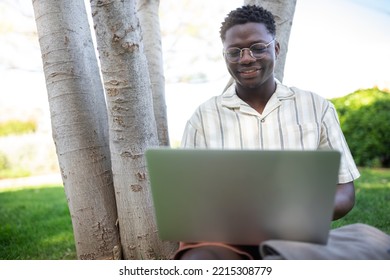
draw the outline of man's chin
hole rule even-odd
[[[238,83],[240,86],[240,87],[249,89],[253,89],[257,88],[261,86],[261,85],[262,84],[257,81],[247,81],[249,80],[241,81],[243,80],[239,81]]]

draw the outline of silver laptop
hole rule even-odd
[[[203,150],[158,148],[147,150],[146,155],[159,234],[162,240],[193,242],[220,242],[245,245],[257,245],[262,241],[268,239],[279,239],[326,244],[331,224],[336,186],[340,160],[340,153],[336,151],[272,151],[250,150]]]

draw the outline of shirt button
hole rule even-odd
[[[261,122],[264,123],[265,122],[265,118],[261,119]]]

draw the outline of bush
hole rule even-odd
[[[37,129],[37,125],[35,121],[31,120],[28,121],[12,120],[11,120],[1,123],[0,124],[0,136],[17,135],[35,132]]]
[[[390,93],[374,88],[373,89],[361,90],[355,92],[344,97],[332,99],[338,112],[342,129],[355,160],[356,164],[360,166],[375,167],[390,167]]]
[[[0,151],[0,173],[3,170],[8,169],[10,165],[9,166],[9,162],[7,156]]]
[[[11,178],[16,178],[30,176],[31,174],[28,170],[18,166],[12,166],[7,156],[7,155],[0,151],[0,179]]]
[[[20,135],[13,135],[4,137],[0,137],[0,178],[15,178],[33,175],[40,175],[44,174],[57,173],[59,172],[58,159],[56,153],[55,146],[52,139],[49,134],[40,132],[32,133]]]

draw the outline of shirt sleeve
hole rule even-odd
[[[360,175],[349,148],[341,128],[336,110],[333,104],[329,102],[327,107],[323,116],[322,122],[320,144],[320,149],[330,149],[337,150],[341,153],[341,157],[339,173],[338,179],[339,183],[346,183],[357,179]]]
[[[184,148],[207,148],[204,135],[203,136],[202,130],[199,125],[194,125],[193,122],[197,119],[195,113],[194,116],[188,121],[187,122],[182,138],[181,143],[181,147]]]

